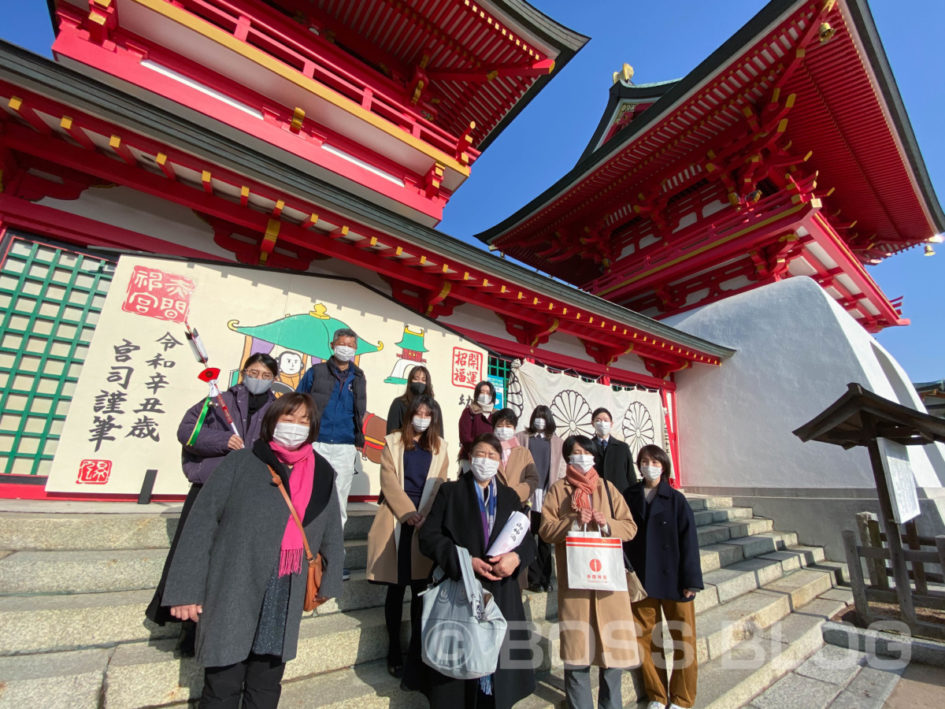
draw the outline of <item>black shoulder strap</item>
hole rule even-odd
[[[608,498],[612,519],[615,519],[615,511],[609,485],[607,480],[602,478],[604,487]],[[627,555],[625,550],[623,550],[623,555],[625,567],[627,571],[633,572],[634,570],[629,558]]]

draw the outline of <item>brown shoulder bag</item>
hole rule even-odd
[[[290,513],[301,533],[308,566],[306,590],[302,609],[307,612],[313,610],[323,603],[326,599],[318,599],[318,593],[321,585],[323,569],[323,562],[320,554],[313,556],[301,521],[283,484],[281,477],[269,465],[269,471],[272,477],[273,483],[277,485],[289,509]]]

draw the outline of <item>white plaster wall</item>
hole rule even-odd
[[[863,447],[844,451],[841,447],[815,442],[803,443],[790,432],[814,417],[844,393],[849,382],[858,382],[878,394],[925,411],[903,370],[886,351],[810,278],[794,277],[738,295],[665,321],[679,329],[738,350],[718,368],[697,368],[677,373],[680,450],[688,487],[820,488],[870,488],[874,486],[869,459]],[[918,485],[929,488],[940,487],[945,479],[945,457],[941,445],[909,448]]]
[[[77,200],[42,199],[39,204],[74,214],[197,250],[233,262],[233,254],[214,243],[212,228],[196,216],[190,209],[156,197],[124,187],[86,189]]]

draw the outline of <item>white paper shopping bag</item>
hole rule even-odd
[[[627,591],[627,584],[621,539],[614,537],[602,537],[599,532],[572,531],[567,535],[565,543],[568,573],[568,587],[574,589],[609,591]]]

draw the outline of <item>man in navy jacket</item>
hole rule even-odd
[[[335,332],[331,343],[333,354],[330,358],[312,366],[303,377],[295,391],[312,395],[320,416],[318,436],[313,444],[314,450],[328,461],[336,472],[335,488],[339,499],[342,530],[347,518],[347,502],[354,475],[362,473],[361,458],[364,444],[363,423],[366,407],[366,379],[363,371],[352,362],[357,350],[357,334],[353,331],[344,327]],[[350,573],[344,569],[344,580],[349,579]]]

